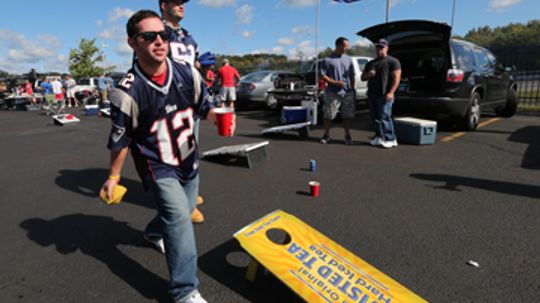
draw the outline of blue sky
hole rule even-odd
[[[118,70],[123,71],[129,67],[132,53],[126,43],[125,26],[128,17],[139,9],[158,9],[158,0],[96,0],[92,1],[64,0],[45,1],[28,0],[24,1],[5,1],[0,22],[0,69],[13,73],[24,73],[35,67],[38,72],[57,71],[64,72],[68,70],[69,48],[77,48],[81,38],[96,38],[98,46],[103,47],[108,63],[116,65]],[[186,4],[186,16],[181,24],[191,32],[200,45],[201,50],[228,55],[239,55],[253,53],[275,53],[297,58],[313,56],[315,49],[316,0],[192,0]],[[385,21],[386,0],[363,0],[350,4],[339,4],[329,0],[320,0],[320,15],[319,48],[332,47],[337,36],[344,36],[354,43],[366,43],[354,34],[359,30]],[[456,0],[456,9],[454,33],[463,35],[470,29],[486,25],[493,27],[506,25],[511,22],[526,22],[539,17],[540,0]],[[428,19],[451,23],[452,0],[391,0],[390,21],[409,19]]]

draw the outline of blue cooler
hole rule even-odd
[[[426,120],[409,117],[403,117],[394,119],[394,123],[395,131],[397,139],[400,143],[406,143],[420,145],[425,145],[434,144],[436,138],[437,128],[437,121]]]
[[[307,120],[307,110],[305,107],[299,106],[285,106],[282,108],[281,117],[281,122],[285,124],[290,124],[295,123],[306,122]]]
[[[99,113],[99,106],[97,105],[86,105],[84,108],[85,115],[88,116],[98,115]]]

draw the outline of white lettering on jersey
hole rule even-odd
[[[194,65],[196,53],[193,45],[186,45],[182,43],[171,41],[170,44],[170,48],[173,60],[179,63],[185,64],[186,62],[193,66]]]

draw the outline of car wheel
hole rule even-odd
[[[266,98],[266,108],[270,110],[274,110],[277,108],[278,104],[278,100],[272,94],[268,94]]]
[[[462,119],[462,128],[467,131],[473,131],[477,129],[480,119],[481,111],[480,107],[480,103],[481,97],[479,93],[476,92],[472,95],[466,115]]]
[[[496,109],[495,112],[497,116],[504,117],[511,117],[516,113],[518,105],[518,99],[516,91],[514,89],[510,89],[509,93],[508,94],[506,105],[504,107]]]

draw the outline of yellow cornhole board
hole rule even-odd
[[[236,232],[234,236],[248,253],[307,302],[312,303],[399,303],[428,302],[423,299],[402,285],[297,218],[278,209]],[[277,244],[268,238],[267,232],[273,229],[283,230],[290,236],[284,244]]]

